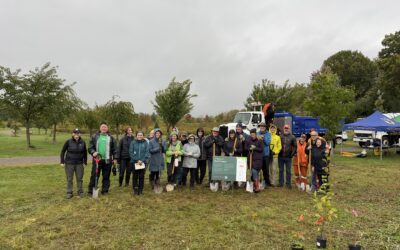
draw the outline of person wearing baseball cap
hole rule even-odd
[[[72,138],[68,139],[65,143],[61,151],[60,157],[61,165],[65,170],[67,181],[67,199],[73,198],[73,178],[75,173],[77,181],[77,189],[79,197],[84,197],[83,186],[84,165],[87,165],[87,152],[86,145],[85,141],[81,139],[80,130],[76,127],[72,132]]]
[[[279,154],[278,160],[279,172],[279,187],[283,187],[284,181],[284,173],[286,173],[286,187],[290,189],[291,187],[291,179],[292,159],[294,155],[295,157],[297,150],[297,144],[295,136],[291,134],[290,127],[289,125],[284,125],[284,130],[281,136],[281,139],[282,149]]]
[[[219,128],[215,126],[212,130],[212,134],[205,139],[204,145],[206,149],[207,154],[209,181],[209,183],[211,183],[212,171],[212,162],[214,157],[217,156],[221,156],[222,149],[224,144],[224,139],[219,134]]]

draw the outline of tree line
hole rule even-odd
[[[66,84],[65,80],[59,77],[57,73],[57,68],[47,63],[41,67],[24,74],[19,70],[14,71],[6,67],[0,66],[0,120],[6,121],[7,125],[16,132],[21,124],[25,129],[27,148],[32,147],[30,140],[31,128],[35,127],[51,131],[55,143],[57,129],[60,124],[68,123],[87,129],[90,134],[94,133],[97,129],[99,122],[104,121],[108,122],[117,136],[122,132],[122,128],[127,125],[134,125],[142,129],[160,127],[161,123],[165,126],[168,131],[179,123],[200,125],[205,126],[210,124],[215,125],[225,122],[232,121],[234,116],[239,110],[227,111],[214,116],[192,117],[190,113],[194,107],[192,101],[197,95],[190,92],[192,80],[177,81],[174,77],[165,89],[156,91],[152,104],[155,112],[151,114],[141,113],[136,113],[132,102],[119,100],[119,96],[112,96],[110,100],[104,104],[90,107],[83,101],[78,98],[73,88],[76,83]],[[310,83],[291,83],[287,81],[282,84],[277,84],[273,81],[268,79],[262,79],[260,83],[255,83],[249,95],[244,104],[244,108],[251,109],[254,102],[273,102],[278,109],[288,111],[300,115],[320,116],[321,126],[328,128],[334,134],[340,127],[339,120],[345,118],[349,121],[359,117],[367,116],[375,110],[386,112],[400,112],[400,47],[400,31],[390,34],[386,35],[382,42],[382,48],[377,57],[373,61],[358,51],[343,50],[336,53],[325,60],[319,69],[311,74]]]

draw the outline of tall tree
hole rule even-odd
[[[49,62],[40,68],[36,68],[23,75],[20,75],[20,70],[12,72],[9,68],[0,67],[0,102],[3,110],[6,110],[11,118],[20,122],[26,127],[26,143],[28,148],[32,148],[30,137],[30,129],[35,118],[40,115],[44,111],[46,107],[54,104],[59,93],[59,92],[63,90],[63,80],[58,77],[56,68],[50,66]]]
[[[340,130],[340,120],[348,115],[353,107],[354,103],[354,89],[340,86],[338,76],[330,71],[329,69],[325,69],[325,70],[314,74],[311,81],[308,95],[305,101],[305,107],[309,114],[320,118],[320,125],[328,129],[328,133],[327,135],[328,139],[333,139],[335,134]]]
[[[192,83],[189,79],[182,82],[178,82],[174,77],[171,81],[166,89],[162,90],[156,91],[155,96],[155,102],[152,102],[154,108],[157,113],[163,120],[167,127],[167,133],[173,127],[187,114],[192,110],[194,106],[191,100],[192,98],[198,96],[194,94],[190,94],[190,88]]]
[[[123,101],[117,101],[118,96],[113,96],[111,100],[106,103],[103,107],[105,117],[108,122],[114,127],[114,131],[116,134],[117,141],[119,138],[119,134],[121,133],[120,129],[121,125],[130,125],[134,123],[136,117],[133,104],[131,102]]]
[[[376,90],[375,86],[377,82],[378,70],[377,64],[358,51],[344,50],[338,52],[326,59],[323,63],[322,68],[330,68],[332,72],[338,76],[340,85],[346,87],[353,87],[355,91],[355,95],[354,116],[356,117],[368,115],[373,112],[374,106],[374,101],[376,97]]]
[[[100,114],[98,106],[92,109],[87,106],[80,110],[73,116],[73,120],[76,125],[81,127],[86,128],[89,130],[89,135],[92,136],[92,135],[98,127],[100,122]]]
[[[307,89],[307,85],[295,83],[297,84],[292,85],[287,81],[282,85],[278,85],[273,81],[266,79],[262,79],[262,82],[259,84],[254,84],[253,88],[250,94],[245,103],[245,107],[249,110],[253,110],[252,103],[256,102],[260,102],[262,105],[268,102],[273,102],[277,110],[283,110],[298,113],[302,112],[303,103],[306,95]]]
[[[400,112],[400,46],[400,30],[392,34],[386,35],[382,42],[383,47],[379,54],[378,62],[379,68],[379,82],[381,90],[383,93],[383,106],[386,111],[391,112]]]

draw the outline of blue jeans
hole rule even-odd
[[[291,174],[292,162],[292,158],[290,157],[280,157],[278,158],[279,174],[279,185],[282,186],[283,186],[284,182],[284,169],[286,165],[286,186],[291,186]]]
[[[209,182],[211,182],[212,170],[212,159],[208,159],[207,162],[208,160],[208,176]]]
[[[251,172],[252,170],[252,178],[251,176],[252,181],[254,181],[258,179],[260,170],[259,170],[252,168]]]

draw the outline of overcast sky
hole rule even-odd
[[[86,1],[64,1],[0,0],[0,21],[1,25],[0,46],[0,65],[25,71],[49,62],[59,67],[59,75],[70,83],[77,82],[75,89],[80,97],[90,105],[105,103],[113,95],[119,95],[121,100],[133,102],[136,112],[153,112],[152,102],[155,90],[164,89],[175,75],[178,80],[192,79],[192,92],[199,95],[194,101],[193,115],[215,114],[237,108],[243,108],[243,104],[250,92],[254,83],[258,83],[264,78],[273,80],[280,84],[288,79],[292,82],[309,82],[310,74],[319,68],[324,59],[341,50],[358,50],[372,59],[376,57],[385,34],[392,33],[400,29],[400,1],[336,1],[306,0],[268,1],[198,0]]]

